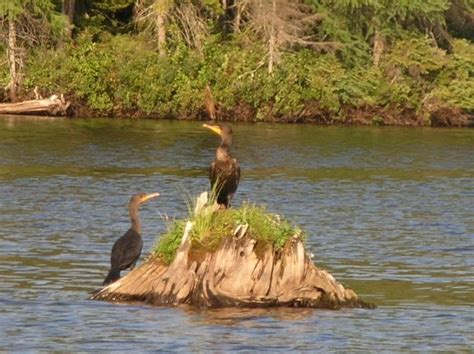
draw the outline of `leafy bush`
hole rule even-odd
[[[455,54],[452,55],[451,59],[447,62],[442,71],[435,81],[435,87],[432,92],[432,96],[442,101],[471,112],[474,111],[474,45],[464,40],[455,40],[454,47]]]

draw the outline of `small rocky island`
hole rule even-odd
[[[209,202],[207,193],[202,193],[191,209],[188,220],[177,220],[170,224],[167,231],[161,238],[150,256],[139,266],[117,281],[95,292],[91,299],[118,302],[142,302],[154,305],[174,305],[187,304],[202,307],[264,307],[275,306],[337,309],[344,307],[359,307],[370,308],[374,306],[359,299],[354,291],[341,285],[326,271],[315,266],[310,256],[304,249],[305,233],[277,215],[268,213],[263,207],[247,203],[236,209],[220,209],[217,204]]]

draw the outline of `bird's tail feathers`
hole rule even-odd
[[[106,286],[120,279],[120,270],[118,269],[110,269],[110,270],[108,274],[103,283],[104,286]]]

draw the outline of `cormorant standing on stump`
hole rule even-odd
[[[133,269],[141,253],[143,246],[143,241],[140,234],[141,230],[139,216],[139,206],[150,199],[159,196],[159,193],[146,194],[144,193],[139,193],[132,197],[129,203],[129,213],[132,225],[128,231],[114,243],[111,254],[111,267],[108,274],[103,283],[104,286],[110,284],[121,278],[120,277],[120,272],[128,268]]]
[[[218,134],[221,138],[221,142],[217,149],[214,161],[210,167],[209,174],[211,185],[211,189],[217,194],[217,203],[224,206],[226,208],[230,207],[230,203],[237,189],[240,179],[240,166],[236,159],[231,156],[229,150],[232,143],[233,132],[230,126],[226,125],[212,125],[204,124],[203,127],[207,128]]]

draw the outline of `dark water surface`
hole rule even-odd
[[[126,206],[131,194],[138,191],[161,192],[161,197],[143,207],[141,214],[146,255],[164,228],[163,215],[183,216],[186,211],[182,189],[196,194],[208,187],[207,167],[213,156],[218,138],[194,122],[85,120],[2,117],[0,126],[0,350],[34,351],[141,350],[221,351],[240,350],[299,351],[312,350],[339,351],[474,350],[474,130],[323,127],[303,125],[235,125],[234,153],[241,161],[243,176],[234,205],[247,199],[267,205],[270,210],[284,215],[304,227],[310,236],[308,244],[316,263],[332,272],[339,281],[352,287],[366,300],[374,302],[379,306],[376,310],[347,310],[335,311],[296,309],[265,310],[243,309],[200,310],[189,308],[157,308],[139,305],[120,305],[85,300],[89,292],[99,286],[107,271],[111,245],[129,226]]]

